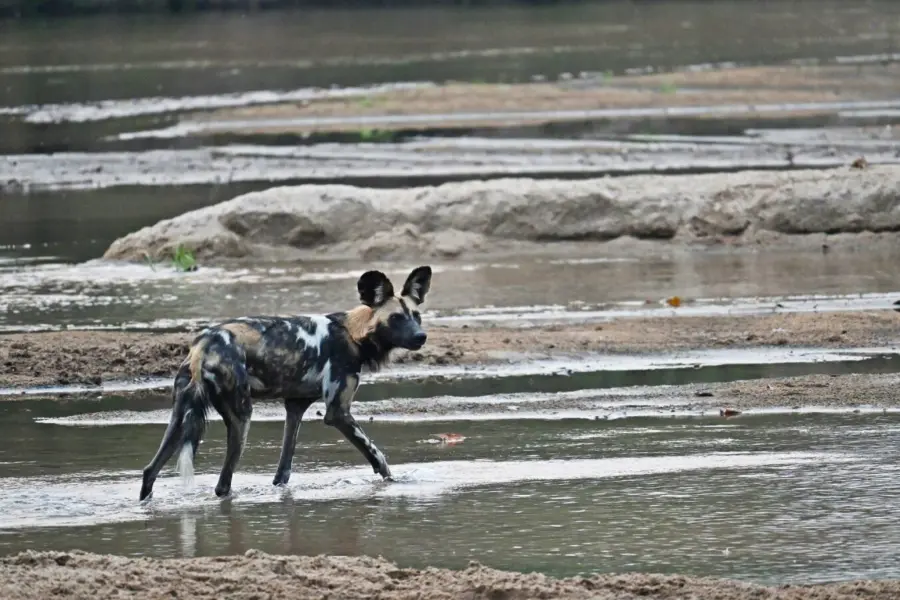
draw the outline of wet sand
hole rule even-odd
[[[393,90],[357,98],[323,98],[306,101],[223,109],[186,115],[180,122],[199,126],[189,132],[198,135],[239,131],[243,134],[267,134],[360,131],[366,124],[350,120],[366,117],[390,116],[399,118],[389,122],[379,122],[376,127],[381,130],[453,128],[460,125],[445,117],[461,113],[485,113],[484,117],[466,119],[465,127],[480,127],[547,122],[584,118],[547,115],[540,117],[519,116],[514,113],[540,111],[565,111],[730,105],[782,104],[866,100],[894,100],[900,88],[900,64],[868,64],[860,65],[798,66],[794,65],[753,67],[640,75],[610,76],[599,73],[583,73],[555,82],[536,82],[521,84],[491,84],[464,82],[448,82],[442,85]],[[784,116],[827,114],[833,111],[785,107]],[[290,119],[311,119],[300,123],[291,124]]]
[[[545,358],[558,358],[600,353],[646,353],[696,349],[750,348],[767,346],[841,348],[885,346],[895,344],[900,338],[900,314],[893,311],[800,313],[734,317],[645,318],[625,319],[602,323],[585,323],[522,328],[493,326],[429,327],[429,343],[419,352],[396,351],[395,362],[399,364],[448,365],[511,364]],[[171,377],[186,354],[193,333],[157,333],[94,331],[73,331],[0,335],[0,364],[4,368],[0,386],[34,386],[81,383],[98,384],[104,381],[157,376]]]
[[[747,412],[818,410],[823,409],[843,411],[858,410],[876,411],[897,410],[900,406],[900,396],[895,392],[900,376],[895,374],[830,374],[752,379],[721,383],[696,383],[684,385],[610,389],[594,394],[531,394],[529,398],[498,395],[478,398],[452,397],[439,397],[360,402],[353,405],[356,417],[379,421],[395,420],[412,421],[428,419],[449,421],[523,418],[554,419],[562,415],[567,418],[606,419],[624,416],[715,415],[731,418],[738,416],[724,411]],[[321,414],[323,406],[314,405],[314,410]]]
[[[900,582],[890,580],[846,582],[824,585],[770,587],[730,580],[669,575],[637,574],[603,575],[556,579],[541,574],[500,571],[473,562],[464,570],[402,568],[381,558],[332,556],[277,556],[251,550],[243,555],[208,558],[168,559],[131,558],[75,552],[26,552],[0,559],[0,595],[11,600],[40,599],[59,596],[76,599],[105,597],[130,598],[232,598],[236,599],[371,598],[393,599],[432,598],[485,598],[509,600],[539,598],[619,600],[629,598],[664,599],[714,598],[726,600],[770,598],[788,600],[812,598],[839,600],[844,598],[893,599],[900,595]]]

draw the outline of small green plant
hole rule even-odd
[[[364,128],[359,131],[360,140],[364,142],[368,142],[387,141],[391,139],[391,132],[388,131],[370,128]]]
[[[184,272],[196,271],[198,267],[196,260],[192,252],[188,250],[179,244],[173,254],[172,261],[172,265],[177,271]]]
[[[373,98],[369,96],[365,96],[365,97],[360,98],[358,102],[362,107],[372,107],[374,104],[374,100]]]
[[[660,85],[660,92],[666,94],[673,94],[677,92],[677,86],[673,83],[667,82]]]
[[[155,272],[156,270],[155,265],[149,253],[145,252],[144,251],[143,255],[146,262],[151,269],[151,270]]]

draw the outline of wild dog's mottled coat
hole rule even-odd
[[[287,484],[301,418],[312,403],[322,399],[327,407],[324,422],[337,428],[367,458],[374,470],[385,478],[392,476],[384,456],[350,415],[350,406],[359,385],[359,375],[364,366],[375,371],[383,365],[394,348],[419,349],[426,341],[418,310],[430,288],[431,268],[423,265],[410,272],[400,296],[395,296],[392,282],[380,271],[368,271],[360,277],[357,284],[361,305],[351,310],[320,315],[286,317],[264,316],[231,319],[203,331],[193,340],[191,350],[175,376],[173,413],[159,449],[144,473],[140,499],[149,497],[159,472],[180,446],[180,459],[190,469],[205,428],[205,416],[210,405],[222,416],[229,436],[225,460],[215,493],[222,497],[230,492],[233,473],[245,444],[252,412],[252,399],[283,398],[287,412],[281,456],[273,484]]]

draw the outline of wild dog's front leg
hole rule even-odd
[[[351,404],[359,385],[359,376],[351,375],[342,381],[330,383],[337,388],[330,390],[326,395],[327,405],[324,423],[337,429],[359,450],[372,466],[374,471],[386,479],[392,478],[385,456],[369,438],[350,413]]]

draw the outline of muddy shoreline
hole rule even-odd
[[[626,598],[669,599],[710,598],[733,600],[756,598],[791,600],[819,598],[844,599],[864,597],[874,600],[896,598],[900,591],[900,581],[854,581],[815,585],[766,586],[717,578],[633,573],[555,579],[542,574],[499,571],[472,561],[464,570],[403,568],[382,558],[335,556],[277,556],[249,549],[244,555],[182,559],[131,558],[76,552],[25,552],[0,559],[0,595],[11,600],[42,599],[60,594],[70,598],[125,597],[160,598],[221,598],[224,594],[235,599],[370,598],[396,599],[415,598],[501,598],[509,600],[539,598],[616,600]]]
[[[550,325],[530,328],[500,327],[491,325],[464,327],[429,327],[429,343],[420,352],[397,351],[394,362],[398,364],[439,365],[513,364],[539,359],[608,353],[648,353],[695,349],[785,347],[855,348],[893,345],[900,341],[900,314],[893,311],[799,313],[733,317],[643,318],[568,325]],[[39,386],[70,384],[99,384],[104,381],[158,376],[171,377],[185,355],[193,333],[157,333],[90,331],[3,334],[0,338],[0,364],[4,367],[0,387]]]

